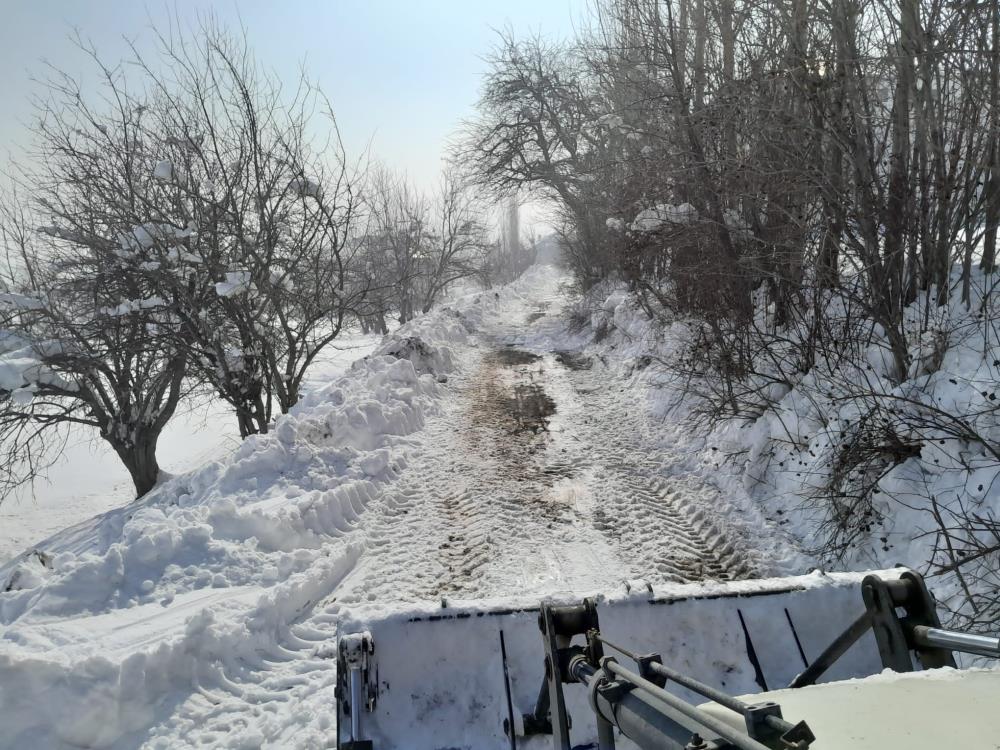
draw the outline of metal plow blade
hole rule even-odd
[[[414,610],[382,618],[368,618],[357,612],[341,623],[338,705],[339,748],[477,749],[552,748],[551,730],[536,720],[535,708],[545,685],[545,649],[539,627],[539,602],[523,602],[524,606],[497,608],[450,605],[445,608]],[[865,610],[859,588],[864,574],[818,574],[778,579],[674,586],[662,590],[633,585],[630,592],[596,599],[602,635],[611,642],[625,644],[636,652],[662,655],[663,664],[732,695],[754,693],[786,686]],[[882,670],[878,647],[869,631],[824,675],[825,681],[866,676]],[[598,737],[584,690],[565,691],[566,710],[572,719],[573,746],[586,746]],[[668,689],[688,701],[700,699],[680,686],[668,685]]]

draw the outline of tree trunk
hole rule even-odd
[[[150,491],[155,486],[159,476],[159,468],[156,453],[159,432],[141,432],[136,437],[135,443],[131,445],[113,445],[122,462],[130,473],[136,493],[136,497],[140,498]]]
[[[695,33],[694,56],[692,67],[694,95],[692,108],[694,112],[700,111],[704,105],[704,101],[706,74],[705,59],[706,40],[708,35],[707,20],[705,10],[705,0],[695,0],[693,24]],[[683,78],[680,83],[683,85]]]
[[[982,271],[993,272],[996,266],[996,251],[998,228],[1000,228],[1000,131],[1000,73],[1000,6],[993,4],[991,24],[992,56],[990,70],[990,113],[991,133],[988,144],[988,166],[985,177],[985,233],[983,242],[984,246],[981,264]]]
[[[913,58],[917,51],[918,19],[917,0],[900,0],[900,40],[896,50],[897,68],[897,79],[893,105],[892,137],[888,191],[884,221],[885,231],[884,261],[889,285],[887,302],[893,310],[902,308],[903,300],[905,241],[910,194],[909,175],[910,131],[910,95],[913,84]]]

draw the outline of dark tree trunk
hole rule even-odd
[[[155,487],[159,476],[159,468],[156,453],[156,447],[159,436],[159,431],[137,434],[135,443],[131,445],[113,445],[121,460],[129,472],[138,498],[143,496]]]

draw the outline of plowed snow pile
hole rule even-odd
[[[352,606],[387,612],[408,602],[588,593],[638,578],[664,583],[765,574],[795,559],[795,550],[775,543],[767,555],[746,550],[753,533],[771,544],[757,519],[740,500],[724,499],[690,456],[667,446],[647,418],[644,397],[605,360],[582,353],[584,342],[566,334],[558,271],[540,266],[510,286],[465,297],[402,328],[346,374],[310,394],[266,436],[249,437],[231,456],[166,483],[141,500],[58,534],[0,570],[0,747],[325,747],[332,738],[334,663],[330,658],[339,614]]]

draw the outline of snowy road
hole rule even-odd
[[[567,335],[560,279],[551,274],[499,315],[478,327],[468,345],[456,350],[458,368],[449,378],[443,405],[411,439],[402,475],[367,505],[359,530],[364,548],[350,572],[291,628],[284,642],[271,647],[258,664],[221,671],[216,685],[191,695],[152,731],[147,747],[180,743],[312,747],[331,730],[335,671],[328,651],[344,613],[389,613],[408,603],[525,597],[621,590],[625,581],[640,579],[653,583],[750,577],[755,570],[736,539],[728,539],[717,526],[718,489],[687,467],[687,458],[666,448],[649,418],[641,389],[616,374],[611,363],[582,352],[584,340]]]
[[[642,401],[599,358],[553,348],[566,333],[559,290],[551,285],[520,314],[496,322],[478,335],[478,346],[469,348],[445,410],[423,429],[421,445],[402,479],[372,508],[366,554],[337,593],[341,604],[445,598],[470,599],[616,589],[628,578],[658,582],[747,577],[751,568],[709,520],[719,491],[697,478],[677,472],[677,457],[665,452],[651,433]]]
[[[620,353],[588,345],[590,333],[568,333],[561,275],[543,267],[501,290],[470,296],[401,330],[368,359],[312,394],[267,437],[245,442],[232,456],[172,481],[144,500],[48,539],[41,554],[14,561],[0,572],[9,583],[0,600],[0,725],[7,721],[18,742],[55,747],[327,747],[333,732],[336,674],[332,648],[344,617],[390,614],[409,604],[419,605],[623,591],[626,580],[653,584],[747,577],[765,571],[766,560],[740,529],[733,506],[671,430],[650,421],[647,384],[624,375]],[[4,692],[3,685],[23,684],[30,674],[34,689]]]

